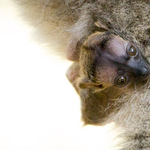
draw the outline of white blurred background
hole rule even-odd
[[[70,64],[69,61],[61,60],[55,56],[50,55],[49,51],[32,40],[32,35],[33,27],[27,26],[19,15],[18,8],[9,0],[0,0],[0,150],[94,150],[108,150],[114,143],[110,144],[110,142],[114,136],[113,130],[108,133],[111,125],[104,127],[96,127],[88,126],[83,128],[80,119],[80,101],[78,96],[72,86],[67,80],[65,76],[65,72]]]

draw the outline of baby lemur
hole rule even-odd
[[[116,104],[116,100],[122,95],[129,90],[134,89],[134,86],[142,85],[146,82],[149,76],[150,72],[150,67],[148,62],[145,57],[141,53],[139,48],[133,42],[124,40],[120,37],[114,33],[109,31],[104,33],[100,32],[96,32],[89,36],[82,46],[80,50],[80,55],[79,62],[74,63],[67,71],[67,76],[70,81],[73,85],[81,97],[82,109],[82,118],[85,124],[97,124],[104,123],[104,121],[113,110],[114,112],[114,104]]]
[[[27,0],[13,0],[22,6],[21,8],[25,15],[32,25],[36,26],[40,36],[40,41],[47,43],[54,40],[54,45],[57,45],[60,52],[65,52],[68,59],[74,62],[67,72],[67,76],[69,80],[73,85],[81,97],[81,102],[82,118],[85,124],[92,124],[99,125],[108,123],[114,121],[119,126],[124,127],[124,133],[121,135],[125,140],[122,146],[122,150],[135,150],[142,149],[146,150],[150,149],[150,100],[149,81],[150,67],[148,62],[144,55],[148,57],[150,53],[150,0],[106,0],[35,0],[31,1]]]

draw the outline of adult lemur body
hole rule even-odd
[[[57,45],[60,52],[66,52],[68,59],[74,62],[67,72],[67,76],[81,97],[82,118],[85,124],[105,124],[114,121],[119,126],[123,127],[125,131],[121,136],[125,139],[122,150],[135,150],[142,149],[146,150],[150,149],[150,93],[149,88],[150,84],[148,79],[150,71],[149,63],[143,55],[148,56],[150,53],[150,2],[147,0],[135,0],[131,1],[127,0],[122,1],[120,0],[64,0],[66,1],[60,0],[14,0],[23,7],[21,8],[25,15],[32,25],[34,25],[40,34],[40,40],[42,39],[44,43],[49,43],[49,41],[54,41],[53,45]]]

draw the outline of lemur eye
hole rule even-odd
[[[130,42],[129,43],[127,46],[127,52],[128,56],[132,57],[136,57],[138,53],[138,51],[136,47],[135,48],[134,43]]]
[[[132,45],[129,49],[129,55],[132,57],[136,56],[137,52],[136,48],[133,46]]]
[[[126,84],[127,86],[128,81],[127,77],[123,75],[119,76],[115,79],[115,85],[121,87],[125,86]]]

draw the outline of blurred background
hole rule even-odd
[[[92,126],[82,127],[82,123],[80,119],[80,99],[71,85],[67,80],[65,76],[65,72],[72,62],[65,60],[61,60],[60,58],[49,53],[49,50],[42,45],[40,45],[33,41],[32,34],[35,27],[28,26],[20,15],[18,7],[10,0],[0,0],[0,150],[94,150],[107,150],[111,149],[115,142],[110,142],[115,136],[115,132],[109,130],[113,125],[113,124],[102,127],[94,127]]]

